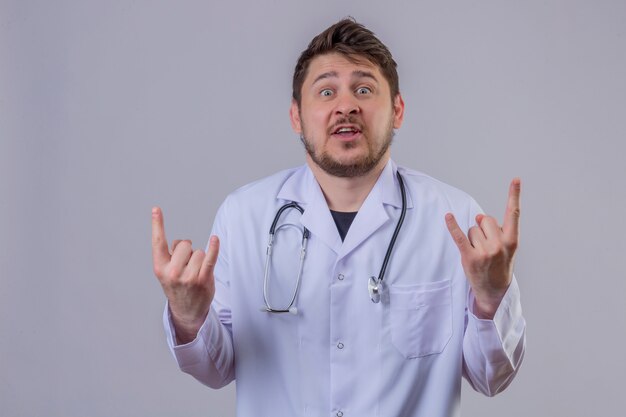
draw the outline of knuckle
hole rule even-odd
[[[204,291],[206,291],[206,285],[204,281],[200,276],[201,275],[196,275],[192,277],[191,277],[187,280],[186,280],[184,285],[185,285],[188,290],[193,293],[200,293]]]
[[[512,252],[516,251],[519,245],[519,241],[518,239],[514,239],[506,243],[506,245],[508,250]]]
[[[487,224],[493,225],[497,225],[497,219],[495,217],[491,216],[484,216],[486,217],[482,220],[487,222]]]
[[[501,256],[505,253],[505,249],[503,244],[499,242],[497,244],[493,244],[486,249],[485,254],[488,259],[496,258]]]
[[[482,235],[482,229],[477,225],[475,225],[471,227],[470,228],[468,232],[469,233],[470,233],[473,235]]]
[[[166,277],[169,282],[176,282],[180,280],[180,278],[182,271],[181,269],[176,267],[172,267],[168,271],[167,270]]]
[[[153,267],[153,271],[156,277],[160,280],[162,279],[163,275],[163,270],[160,265],[154,264]]]
[[[488,253],[489,252],[483,251],[485,250],[480,250],[475,255],[474,260],[473,258],[473,263],[477,268],[481,268],[489,262],[490,257]]]
[[[468,232],[468,236],[472,243],[476,242],[478,240],[479,232],[477,228],[470,228],[470,230]]]
[[[487,253],[485,252],[480,252],[475,258],[475,262],[476,264],[481,266],[488,262],[488,258],[489,258]]]
[[[500,249],[496,248],[489,248],[485,253],[485,259],[489,261],[500,258],[504,253],[504,251]]]

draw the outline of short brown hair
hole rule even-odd
[[[363,58],[379,67],[383,75],[389,84],[391,92],[392,101],[399,92],[399,83],[396,64],[388,48],[369,30],[351,18],[346,18],[331,26],[311,40],[307,48],[301,54],[298,60],[294,71],[292,87],[293,88],[292,97],[300,107],[301,101],[301,91],[311,60],[316,56],[335,52],[345,56],[348,60],[356,60]]]

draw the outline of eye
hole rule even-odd
[[[369,94],[372,92],[370,88],[368,87],[360,87],[356,90],[357,94],[363,95],[368,94]]]
[[[321,91],[320,90],[320,95],[324,97],[329,97],[333,95],[333,91],[330,89],[325,89]]]

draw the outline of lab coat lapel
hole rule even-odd
[[[383,205],[383,191],[388,182],[386,177],[388,164],[377,181],[359,210],[346,236],[340,251],[338,255],[340,259],[348,254],[357,247],[390,219]]]
[[[346,256],[374,233],[382,226],[389,222],[395,222],[399,216],[402,205],[402,199],[398,181],[396,176],[397,166],[390,160],[385,167],[379,178],[361,207],[348,232],[339,253],[339,258]],[[413,205],[409,194],[407,190],[407,209],[413,208]],[[395,214],[391,217],[389,213],[385,206],[391,206],[396,209],[390,212]],[[391,239],[391,233],[388,238]]]
[[[348,232],[338,255],[340,259],[347,255],[364,241],[389,220],[389,216],[384,208],[381,197],[380,188],[375,186],[370,193],[358,212]]]
[[[305,211],[300,220],[301,224],[308,229],[315,237],[319,239],[336,253],[341,249],[342,242],[331,214],[321,189],[313,174],[307,166],[303,166],[287,179],[276,197],[287,202],[294,201],[299,203]]]

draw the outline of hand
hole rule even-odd
[[[206,253],[202,250],[192,250],[191,241],[187,240],[174,240],[170,251],[168,247],[164,229],[163,217],[160,208],[156,207],[152,209],[152,248],[154,272],[159,281],[168,300],[178,344],[183,344],[194,340],[207,315],[215,293],[215,285],[213,271],[216,263],[219,250],[219,239],[215,236],[211,236],[208,249]]]
[[[495,218],[481,214],[476,216],[476,225],[469,229],[467,237],[461,229],[451,213],[447,213],[445,218],[448,229],[461,254],[461,263],[471,286],[475,297],[475,314],[481,318],[492,319],[504,295],[512,280],[514,257],[519,241],[520,196],[521,188],[521,182],[519,178],[515,178],[510,184],[508,200],[502,228]]]

